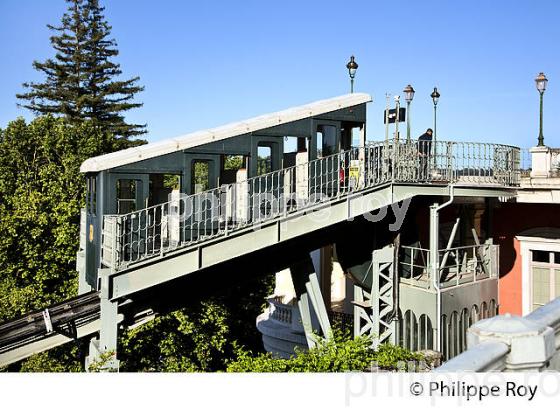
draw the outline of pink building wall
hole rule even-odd
[[[533,204],[503,203],[494,212],[493,235],[496,244],[500,244],[500,271],[499,294],[500,314],[508,313],[522,315],[522,264],[519,241],[514,238],[530,228],[551,227],[560,228],[560,214],[558,205],[548,204]]]

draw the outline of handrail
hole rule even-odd
[[[451,248],[448,249],[446,248],[439,249],[438,251],[442,253],[445,253],[449,251],[458,250],[464,250],[474,248],[489,248],[487,247],[491,245],[489,244],[488,244],[482,243],[484,244],[474,245],[466,245],[458,246]]]
[[[493,251],[499,245],[485,244],[473,245],[439,249],[437,253],[446,253],[450,255],[445,264],[440,265],[437,269],[437,284],[446,289],[451,286],[457,286],[469,282],[475,282],[487,278],[496,278],[498,273],[491,269],[493,258],[497,258],[497,253]],[[432,274],[429,268],[428,259],[429,249],[408,246],[402,246],[404,260],[399,261],[400,268],[404,274],[405,283],[418,287],[427,289],[431,287],[432,283]],[[482,267],[485,266],[488,272]]]
[[[473,347],[456,356],[448,361],[440,367],[432,371],[437,373],[446,372],[455,372],[470,371],[479,372],[500,371],[504,370],[506,366],[505,361],[510,351],[508,344],[500,342],[487,341]]]
[[[560,350],[560,297],[540,307],[527,315],[526,318],[538,323],[552,328],[555,332],[557,339],[557,349]]]
[[[488,184],[504,186],[517,186],[519,179],[519,149],[511,146],[485,143],[478,144],[440,141],[436,143],[421,141],[405,143],[392,140],[371,143],[307,162],[194,194],[172,197],[170,201],[121,215],[105,215],[103,227],[102,263],[117,270],[135,262],[220,236],[228,235],[234,231],[286,216],[361,191],[391,182],[406,183],[432,183],[436,182]]]

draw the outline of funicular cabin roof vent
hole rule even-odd
[[[346,108],[352,107],[372,101],[372,97],[364,93],[355,93],[318,101],[305,105],[257,117],[211,129],[204,130],[162,141],[148,144],[91,158],[83,162],[80,169],[81,172],[97,172],[176,152],[208,143],[225,139],[261,130],[278,125],[280,123],[288,123]]]

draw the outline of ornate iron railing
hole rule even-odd
[[[249,226],[253,226],[321,205],[356,192],[372,188],[387,183],[430,183],[489,184],[503,186],[516,186],[519,181],[519,148],[495,144],[438,141],[437,143],[415,141],[408,143],[388,141],[368,143],[365,147],[358,147],[322,158],[191,195],[172,196],[170,201],[123,215],[108,215],[104,217],[102,252],[102,263],[117,270],[139,261],[231,233]]]
[[[525,148],[521,149],[520,150],[520,174],[524,177],[529,176],[532,169],[532,158],[530,150],[531,149]]]

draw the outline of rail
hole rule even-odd
[[[355,147],[349,150],[195,194],[178,196],[167,202],[123,215],[108,215],[104,217],[101,256],[103,264],[116,270],[124,269],[131,264],[214,238],[228,235],[235,231],[313,208],[343,197],[388,183],[451,183],[500,186],[518,186],[520,176],[519,171],[520,151],[517,147],[495,144],[439,141],[435,143],[419,141],[404,143],[395,141],[369,143],[363,147]]]
[[[71,338],[77,337],[77,329],[99,318],[100,309],[98,292],[90,292],[51,306],[46,309],[35,311],[28,314],[17,319],[0,324],[0,354],[31,343],[35,341],[47,338],[58,333],[64,334]]]
[[[526,177],[530,175],[532,168],[532,156],[529,148],[523,148],[521,149],[520,150],[520,174],[522,177]]]
[[[439,262],[437,282],[439,288],[446,288],[471,283],[490,278],[497,278],[498,274],[497,266],[499,245],[485,244],[480,245],[464,246],[438,250]],[[413,286],[428,289],[433,287],[429,258],[429,249],[406,246],[402,246],[402,257],[399,263],[402,282]]]

